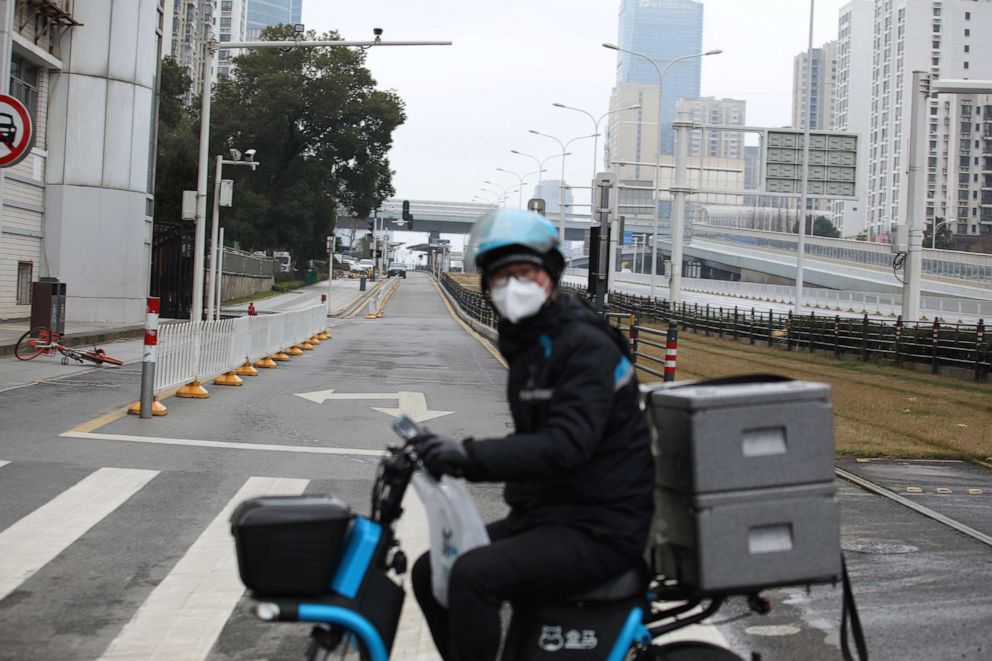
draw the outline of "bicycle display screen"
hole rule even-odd
[[[419,425],[412,419],[407,416],[403,415],[392,424],[393,430],[401,437],[408,441],[412,440],[426,433],[426,429]]]

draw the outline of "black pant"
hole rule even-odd
[[[594,539],[582,532],[562,526],[543,526],[517,532],[503,519],[487,526],[492,544],[468,551],[454,563],[449,582],[449,609],[442,607],[432,595],[429,553],[423,554],[415,563],[411,574],[414,592],[430,628],[435,644],[445,661],[494,661],[498,652],[501,634],[500,611],[502,602],[528,598],[535,595],[573,592],[606,580],[629,569],[638,559],[619,552],[606,541]]]

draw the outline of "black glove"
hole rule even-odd
[[[435,436],[429,436],[417,442],[417,452],[425,467],[434,478],[438,479],[445,474],[449,474],[458,477],[462,476],[464,467],[468,464],[468,454],[463,444],[459,442],[445,439]]]

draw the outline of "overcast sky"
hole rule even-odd
[[[618,42],[618,0],[303,0],[303,22],[319,32],[333,29],[349,40],[372,38],[372,27],[383,27],[385,40],[452,40],[454,46],[380,48],[369,51],[367,65],[382,88],[395,90],[406,104],[407,120],[396,132],[390,157],[397,196],[414,200],[470,201],[487,179],[511,187],[517,180],[496,167],[525,174],[537,169],[533,160],[510,153],[511,148],[543,158],[561,151],[553,140],[527,133],[531,128],[566,140],[593,132],[591,119],[580,113],[553,107],[554,101],[586,110],[597,117],[606,111],[615,78],[616,53],[601,47],[602,42]],[[793,56],[806,49],[810,4],[804,0],[704,0],[704,50],[721,48],[725,53],[703,59],[702,95],[745,99],[750,126],[785,126],[790,123]],[[574,143],[566,163],[566,181],[587,186],[593,169],[592,140]],[[816,0],[815,46],[837,37],[837,12],[844,0]],[[560,161],[553,160],[545,177],[560,178]]]

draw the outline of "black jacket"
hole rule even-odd
[[[653,510],[652,494],[654,473],[647,422],[639,408],[637,382],[625,340],[582,300],[574,296],[564,296],[546,307],[536,316],[517,325],[501,322],[499,348],[510,364],[508,395],[516,432],[504,438],[468,442],[467,478],[479,481],[506,481],[504,496],[511,509],[509,520],[524,529],[539,525],[556,524],[579,528],[599,539],[606,539],[635,556],[643,552]]]

